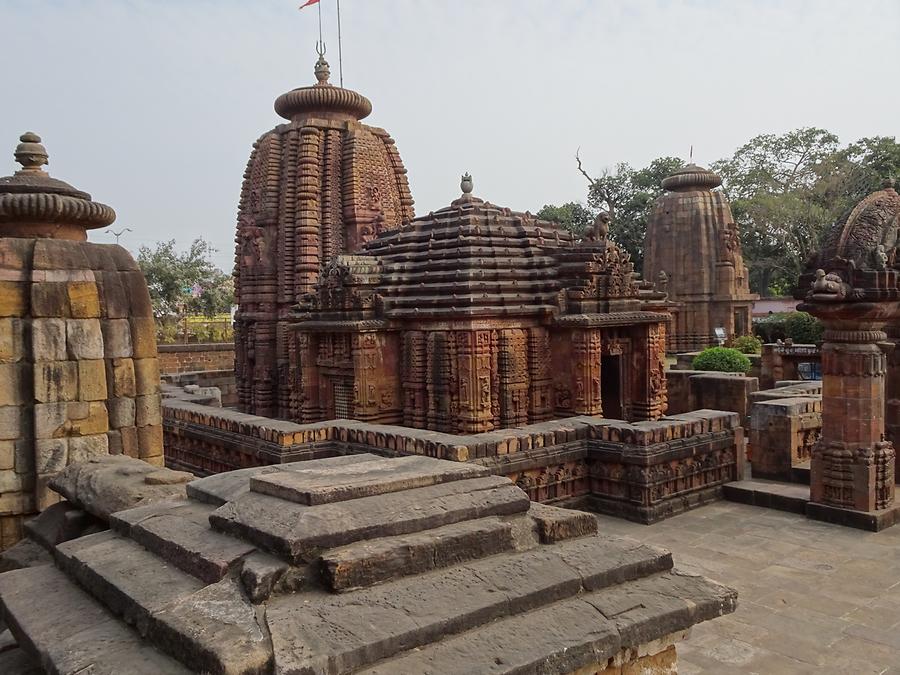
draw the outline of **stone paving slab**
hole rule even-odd
[[[694,626],[691,639],[678,645],[680,675],[795,675],[832,673],[836,675],[900,675],[900,576],[900,530],[894,528],[874,533],[808,520],[804,516],[730,502],[718,502],[649,526],[597,515],[600,533],[631,536],[671,550],[680,569],[705,575],[739,590],[739,604],[734,614]]]
[[[250,487],[252,491],[311,506],[379,495],[469,478],[482,477],[491,474],[487,468],[463,464],[450,464],[444,461],[422,456],[403,457],[334,465],[323,465],[321,460],[309,462],[309,469],[276,472],[250,476]]]

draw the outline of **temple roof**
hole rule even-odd
[[[557,264],[553,257],[554,249],[575,247],[575,236],[551,222],[489,203],[471,194],[471,178],[464,178],[463,189],[469,189],[449,206],[414,220],[397,230],[385,233],[367,244],[363,253],[377,257],[382,265],[383,275],[380,288],[385,316],[392,317],[436,315],[540,314],[558,308]]]
[[[68,231],[64,238],[73,238],[72,231],[84,239],[84,230],[106,226],[115,221],[115,211],[109,206],[93,201],[88,193],[78,190],[66,182],[51,177],[41,167],[49,162],[48,154],[37,134],[27,132],[21,136],[15,152],[15,159],[23,168],[12,175],[0,178],[0,234],[11,236],[55,236],[63,230]]]
[[[289,120],[308,115],[345,116],[361,121],[371,113],[372,105],[368,98],[352,90],[334,86],[328,81],[330,70],[327,62],[321,54],[316,64],[315,73],[318,80],[317,84],[312,86],[297,88],[283,94],[276,99],[274,106],[277,113],[282,117]]]
[[[690,164],[673,173],[662,181],[662,186],[665,190],[674,191],[682,191],[712,189],[722,184],[722,179],[716,174],[700,166],[694,164]]]

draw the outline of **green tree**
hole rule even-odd
[[[158,242],[154,248],[142,246],[136,259],[146,279],[156,318],[162,320],[185,313],[209,316],[229,312],[234,300],[233,278],[215,266],[208,258],[216,250],[202,238],[197,238],[186,252],[178,251],[174,240]]]
[[[636,170],[627,163],[618,163],[612,170],[606,169],[597,179],[590,176],[583,168],[580,157],[576,154],[578,168],[588,181],[588,206],[595,210],[604,209],[610,214],[610,236],[630,254],[636,270],[642,270],[643,260],[643,246],[647,225],[655,200],[663,191],[661,185],[662,179],[685,165],[681,159],[672,157],[657,158],[646,167]]]
[[[594,212],[579,202],[569,202],[560,206],[550,205],[544,205],[536,215],[538,218],[557,223],[566,229],[579,236],[583,235],[587,229],[592,223],[595,216]]]

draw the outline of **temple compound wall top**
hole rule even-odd
[[[47,487],[48,480],[69,463],[111,453],[131,455],[162,466],[163,458],[159,376],[153,316],[145,279],[133,258],[120,246],[88,243],[86,230],[110,225],[116,217],[112,208],[91,200],[88,194],[50,176],[41,168],[49,159],[37,134],[25,133],[14,155],[23,169],[0,180],[0,550],[20,537],[22,519],[59,499]]]
[[[386,131],[360,122],[373,110],[369,100],[356,92],[329,84],[328,64],[320,57],[315,70],[318,84],[289,91],[276,99],[275,111],[289,121],[263,134],[255,143],[244,178],[238,212],[235,276],[238,311],[235,318],[236,368],[241,406],[260,415],[288,415],[288,356],[286,326],[287,316],[299,296],[313,290],[323,267],[337,254],[353,253],[379,233],[397,228],[413,217],[413,204],[403,164],[393,140]]]
[[[476,433],[574,415],[598,415],[627,420],[651,420],[664,414],[666,403],[664,368],[665,314],[643,311],[629,256],[607,238],[603,218],[581,243],[554,224],[483,201],[471,194],[471,177],[463,177],[463,196],[447,207],[373,238],[357,255],[337,256],[328,266],[314,292],[300,298],[290,341],[290,418],[302,422],[346,418],[457,433]]]
[[[673,351],[692,351],[716,344],[715,328],[724,328],[728,338],[750,333],[752,301],[758,296],[750,294],[748,272],[742,257],[739,233],[724,193],[715,189],[723,183],[718,175],[692,163],[663,180],[662,185],[666,191],[657,201],[651,214],[645,237],[644,278],[661,282],[666,286],[669,300],[679,304],[675,317],[675,329],[669,337],[669,348]]]

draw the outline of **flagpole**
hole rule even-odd
[[[339,69],[340,85],[343,89],[342,57],[341,29],[340,6],[340,0],[336,0],[337,4],[337,16],[338,36],[339,58]]]
[[[318,2],[317,5],[318,12],[319,32],[319,43],[324,44],[322,36],[322,23],[321,6],[321,2]]]

